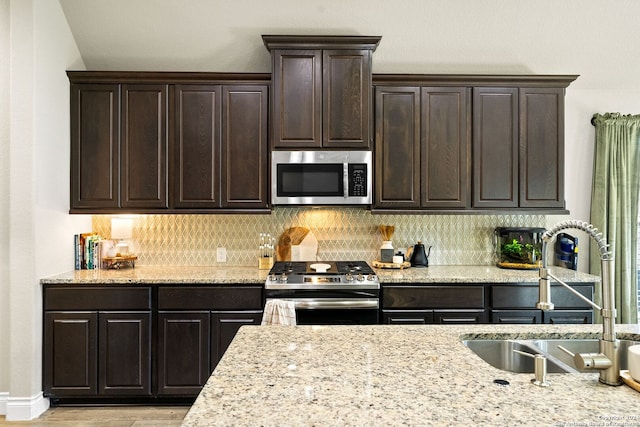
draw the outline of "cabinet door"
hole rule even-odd
[[[147,396],[151,394],[150,355],[151,340],[150,331],[151,312],[99,312],[99,348],[98,365],[99,369],[98,380],[98,392],[102,395],[126,395]]]
[[[376,137],[375,150],[376,155],[375,194],[375,206],[379,208],[420,208],[420,89],[416,87],[377,87],[375,91]]]
[[[259,325],[261,321],[263,313],[262,311],[239,311],[235,312],[212,312],[211,321],[211,371],[213,371],[220,360],[241,326],[246,325]]]
[[[158,317],[158,368],[157,372],[158,390],[158,395],[187,395],[196,396],[204,385],[210,375],[209,364],[210,315],[208,311],[191,311],[187,312],[159,312]]]
[[[511,208],[518,207],[519,185],[518,171],[519,167],[518,130],[518,88],[487,88],[480,87],[474,88],[473,105],[473,191],[473,208]]]
[[[291,50],[283,49],[273,51],[272,55],[273,61],[272,67],[273,73],[273,110],[274,116],[272,120],[273,132],[273,146],[277,148],[288,148],[303,147],[318,148],[322,146],[322,50]]]
[[[531,207],[564,208],[564,88],[520,88],[520,102],[520,207]]]
[[[323,146],[329,148],[353,148],[366,149],[370,148],[370,141],[371,125],[370,121],[371,109],[371,62],[372,52],[368,49],[339,49],[335,50],[323,50]]]
[[[174,187],[172,205],[177,208],[215,208],[220,207],[220,180],[221,118],[221,85],[176,85],[175,90],[175,124],[174,147],[175,159],[173,165],[173,183]]]
[[[223,91],[223,109],[222,178],[222,206],[226,208],[268,208],[268,135],[267,131],[268,113],[268,86],[243,86],[224,86]]]
[[[117,208],[119,204],[119,126],[120,104],[120,87],[116,84],[71,84],[71,189],[70,208]]]
[[[167,89],[166,85],[152,85],[123,85],[122,114],[121,159],[121,188],[122,200],[121,204],[123,208],[167,208],[167,161],[166,156],[167,150],[166,119]]]
[[[97,320],[98,316],[97,312],[45,312],[44,319],[43,374],[43,386],[45,396],[50,397],[85,396],[95,396],[98,390],[97,371],[97,341],[98,333]]]
[[[421,205],[426,208],[464,208],[470,205],[469,176],[470,124],[470,106],[468,102],[468,88],[442,87],[424,87],[421,94],[422,108],[421,114],[422,138],[421,165]]]
[[[433,310],[382,310],[382,324],[395,324],[399,325],[414,324],[433,324]]]

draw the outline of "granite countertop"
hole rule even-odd
[[[202,284],[264,284],[268,271],[249,266],[244,267],[238,266],[137,266],[133,268],[125,268],[117,270],[74,270],[41,279],[41,284]],[[393,283],[506,283],[538,283],[538,270],[515,270],[501,269],[494,266],[432,266],[427,268],[409,268],[401,270],[383,269],[375,269],[382,284]],[[551,268],[552,272],[564,281],[571,282],[600,282],[600,277],[562,268]]]
[[[256,267],[241,267],[227,266],[223,267],[203,266],[136,266],[135,268],[84,270],[74,270],[57,275],[41,279],[41,284],[71,284],[75,285],[90,284],[139,284],[143,285],[158,284],[255,284],[264,285],[269,270],[260,270]]]
[[[547,374],[552,386],[544,388],[530,384],[534,374],[519,374],[496,369],[484,362],[461,343],[462,339],[477,337],[487,338],[580,337],[596,338],[601,331],[602,325],[419,325],[413,326],[378,325],[368,326],[243,326],[183,420],[182,426],[241,425],[259,425],[263,426],[360,425],[374,426],[403,425],[465,426],[474,425],[510,426],[519,425],[640,425],[640,393],[625,385],[614,387],[598,383],[598,373],[568,374]],[[640,340],[639,325],[619,325],[619,338]],[[493,383],[494,379],[506,379],[511,385],[501,387]]]

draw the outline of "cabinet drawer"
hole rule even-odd
[[[484,288],[481,286],[392,286],[383,288],[383,308],[435,308],[439,309],[456,308],[484,308]]]
[[[433,323],[433,310],[382,310],[382,324],[429,324]]]
[[[208,287],[187,286],[181,287],[160,287],[158,290],[158,309],[163,310],[262,310],[262,286],[256,286]]]
[[[543,322],[549,324],[593,324],[593,310],[551,310],[553,311],[543,312]]]
[[[542,323],[542,310],[491,310],[491,323],[502,324],[538,324]]]
[[[538,299],[539,287],[536,285],[514,285],[508,286],[492,286],[492,308],[496,309],[507,308],[522,308],[535,309]],[[556,308],[586,308],[590,310],[591,306],[560,285],[552,285],[551,290],[551,300],[554,304]],[[582,295],[591,300],[593,299],[593,285],[589,284],[580,285],[574,284],[571,287]]]
[[[44,292],[44,310],[93,310],[97,311],[104,310],[151,310],[151,288],[147,287],[66,287],[45,287]]]
[[[487,323],[487,314],[485,310],[434,310],[433,318],[435,324],[480,324]]]

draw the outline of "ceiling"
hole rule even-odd
[[[571,86],[623,90],[639,89],[640,62],[630,55],[630,46],[640,38],[640,28],[637,24],[640,3],[636,0],[619,0],[615,6],[605,7],[601,0],[538,0],[534,2],[527,0],[225,0],[58,0],[66,17],[86,68],[90,70],[253,72],[270,73],[270,56],[261,39],[261,34],[336,34],[382,36],[382,40],[374,55],[373,73],[579,74],[580,78]]]

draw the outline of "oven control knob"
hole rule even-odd
[[[365,278],[362,273],[359,273],[357,276],[357,281],[361,281],[360,282],[364,281]]]
[[[345,276],[346,281],[348,282],[352,282],[354,279],[353,275],[351,273],[347,273]]]
[[[271,274],[268,276],[268,280],[272,282],[278,281],[277,280],[277,275],[275,274]]]
[[[375,280],[375,276],[373,274],[369,274],[366,279],[370,282],[374,282]]]
[[[280,282],[286,283],[288,281],[288,277],[287,275],[283,273],[280,277]]]

